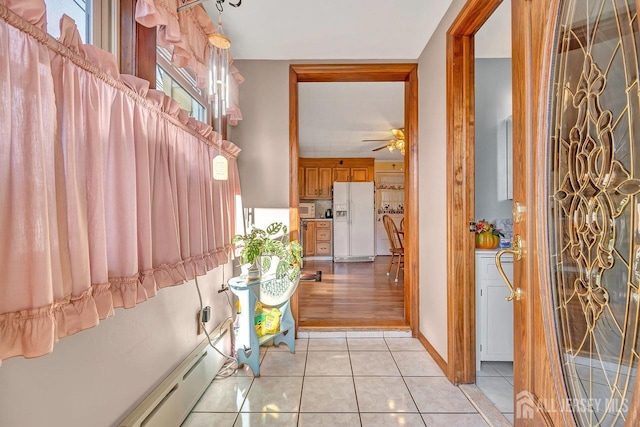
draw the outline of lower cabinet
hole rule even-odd
[[[305,221],[303,224],[303,231],[304,235],[303,240],[303,256],[306,257],[315,255],[316,239],[316,221]]]
[[[332,257],[332,220],[305,220],[303,227],[304,238],[303,243],[303,256],[306,257],[314,256],[323,257]]]
[[[513,302],[505,300],[510,294],[507,286],[500,275],[496,266],[495,257],[497,250],[476,250],[475,260],[476,264],[476,327],[477,355],[477,368],[479,369],[480,361],[513,361],[513,349],[514,345],[513,334]],[[509,255],[503,255],[501,260],[504,271],[508,278],[513,282],[513,257]]]
[[[332,256],[332,221],[316,221],[316,251],[315,249],[316,256]]]

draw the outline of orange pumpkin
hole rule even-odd
[[[498,235],[494,235],[492,232],[487,231],[476,234],[476,248],[483,249],[493,249],[498,247],[500,242],[500,238]]]

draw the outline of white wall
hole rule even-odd
[[[419,58],[419,156],[420,164],[419,169],[420,279],[420,330],[442,357],[447,360],[447,246],[446,164],[446,32],[464,4],[466,0],[454,0],[449,9]]]
[[[199,309],[198,297],[194,281],[182,285],[160,290],[157,296],[132,309],[117,309],[114,316],[104,320],[96,327],[62,339],[54,347],[53,353],[43,357],[31,359],[17,358],[7,359],[0,367],[0,425],[22,427],[115,426],[197,346],[205,336],[197,336],[195,316]],[[211,329],[231,314],[225,295],[216,293],[222,283],[222,268],[217,268],[198,280],[203,294],[204,304],[212,307]],[[230,263],[225,268],[227,280],[230,276],[232,269]]]
[[[512,201],[499,194],[499,186],[506,186],[507,175],[506,164],[506,154],[506,128],[504,124],[506,118],[512,114],[511,59],[499,59],[476,59],[475,64],[475,180],[475,218],[491,220],[498,218],[511,218]],[[499,154],[499,144],[501,144],[501,149]]]
[[[280,208],[289,207],[289,61],[270,61],[248,60],[234,62],[246,80],[240,87],[240,106],[243,118],[236,127],[231,128],[229,138],[242,149],[242,155],[237,159],[243,195],[243,207]]]

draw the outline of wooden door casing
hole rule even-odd
[[[290,191],[289,195],[290,207],[290,223],[292,227],[291,240],[296,241],[299,235],[293,226],[299,221],[298,209],[297,170],[300,161],[299,138],[298,83],[306,82],[404,82],[405,115],[405,142],[407,146],[404,159],[405,181],[405,232],[408,237],[405,242],[405,322],[411,329],[414,336],[418,336],[423,342],[427,342],[419,332],[419,248],[418,203],[419,198],[418,165],[418,76],[417,63],[380,63],[378,64],[292,64],[289,69],[289,139]],[[299,320],[297,292],[290,301],[294,318]],[[428,343],[432,353],[437,360],[443,360]],[[364,321],[362,328],[380,328],[379,325],[368,325]],[[373,177],[373,163],[369,168],[369,175]]]
[[[304,167],[298,167],[298,183],[299,199],[304,199],[305,197],[305,171]]]
[[[522,289],[523,299],[514,302],[514,394],[514,409],[517,426],[573,425],[573,416],[563,411],[560,402],[566,402],[566,394],[554,346],[553,325],[548,315],[549,301],[544,285],[549,280],[540,271],[542,267],[537,261],[545,258],[537,254],[544,239],[538,237],[546,231],[537,221],[544,212],[538,208],[542,175],[534,164],[541,156],[533,150],[545,146],[546,113],[550,67],[549,55],[558,4],[556,0],[512,0],[513,137],[514,200],[524,207],[523,220],[514,224],[514,234],[522,236],[524,246],[523,260],[514,262],[514,285]],[[473,263],[473,243],[466,226],[474,217],[474,89],[474,35],[500,4],[501,0],[469,0],[449,29],[447,41],[447,64],[448,176],[449,241],[453,242],[448,249],[448,280],[449,356],[447,377],[454,383],[475,382],[475,285]]]

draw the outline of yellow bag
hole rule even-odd
[[[275,334],[279,332],[280,326],[280,322],[281,312],[276,308],[266,307],[262,309],[266,316],[263,326],[263,332],[266,334]]]
[[[281,311],[275,308],[264,306],[259,301],[256,305],[254,317],[254,325],[258,338],[268,334],[274,334],[278,332],[280,327],[280,323]]]

